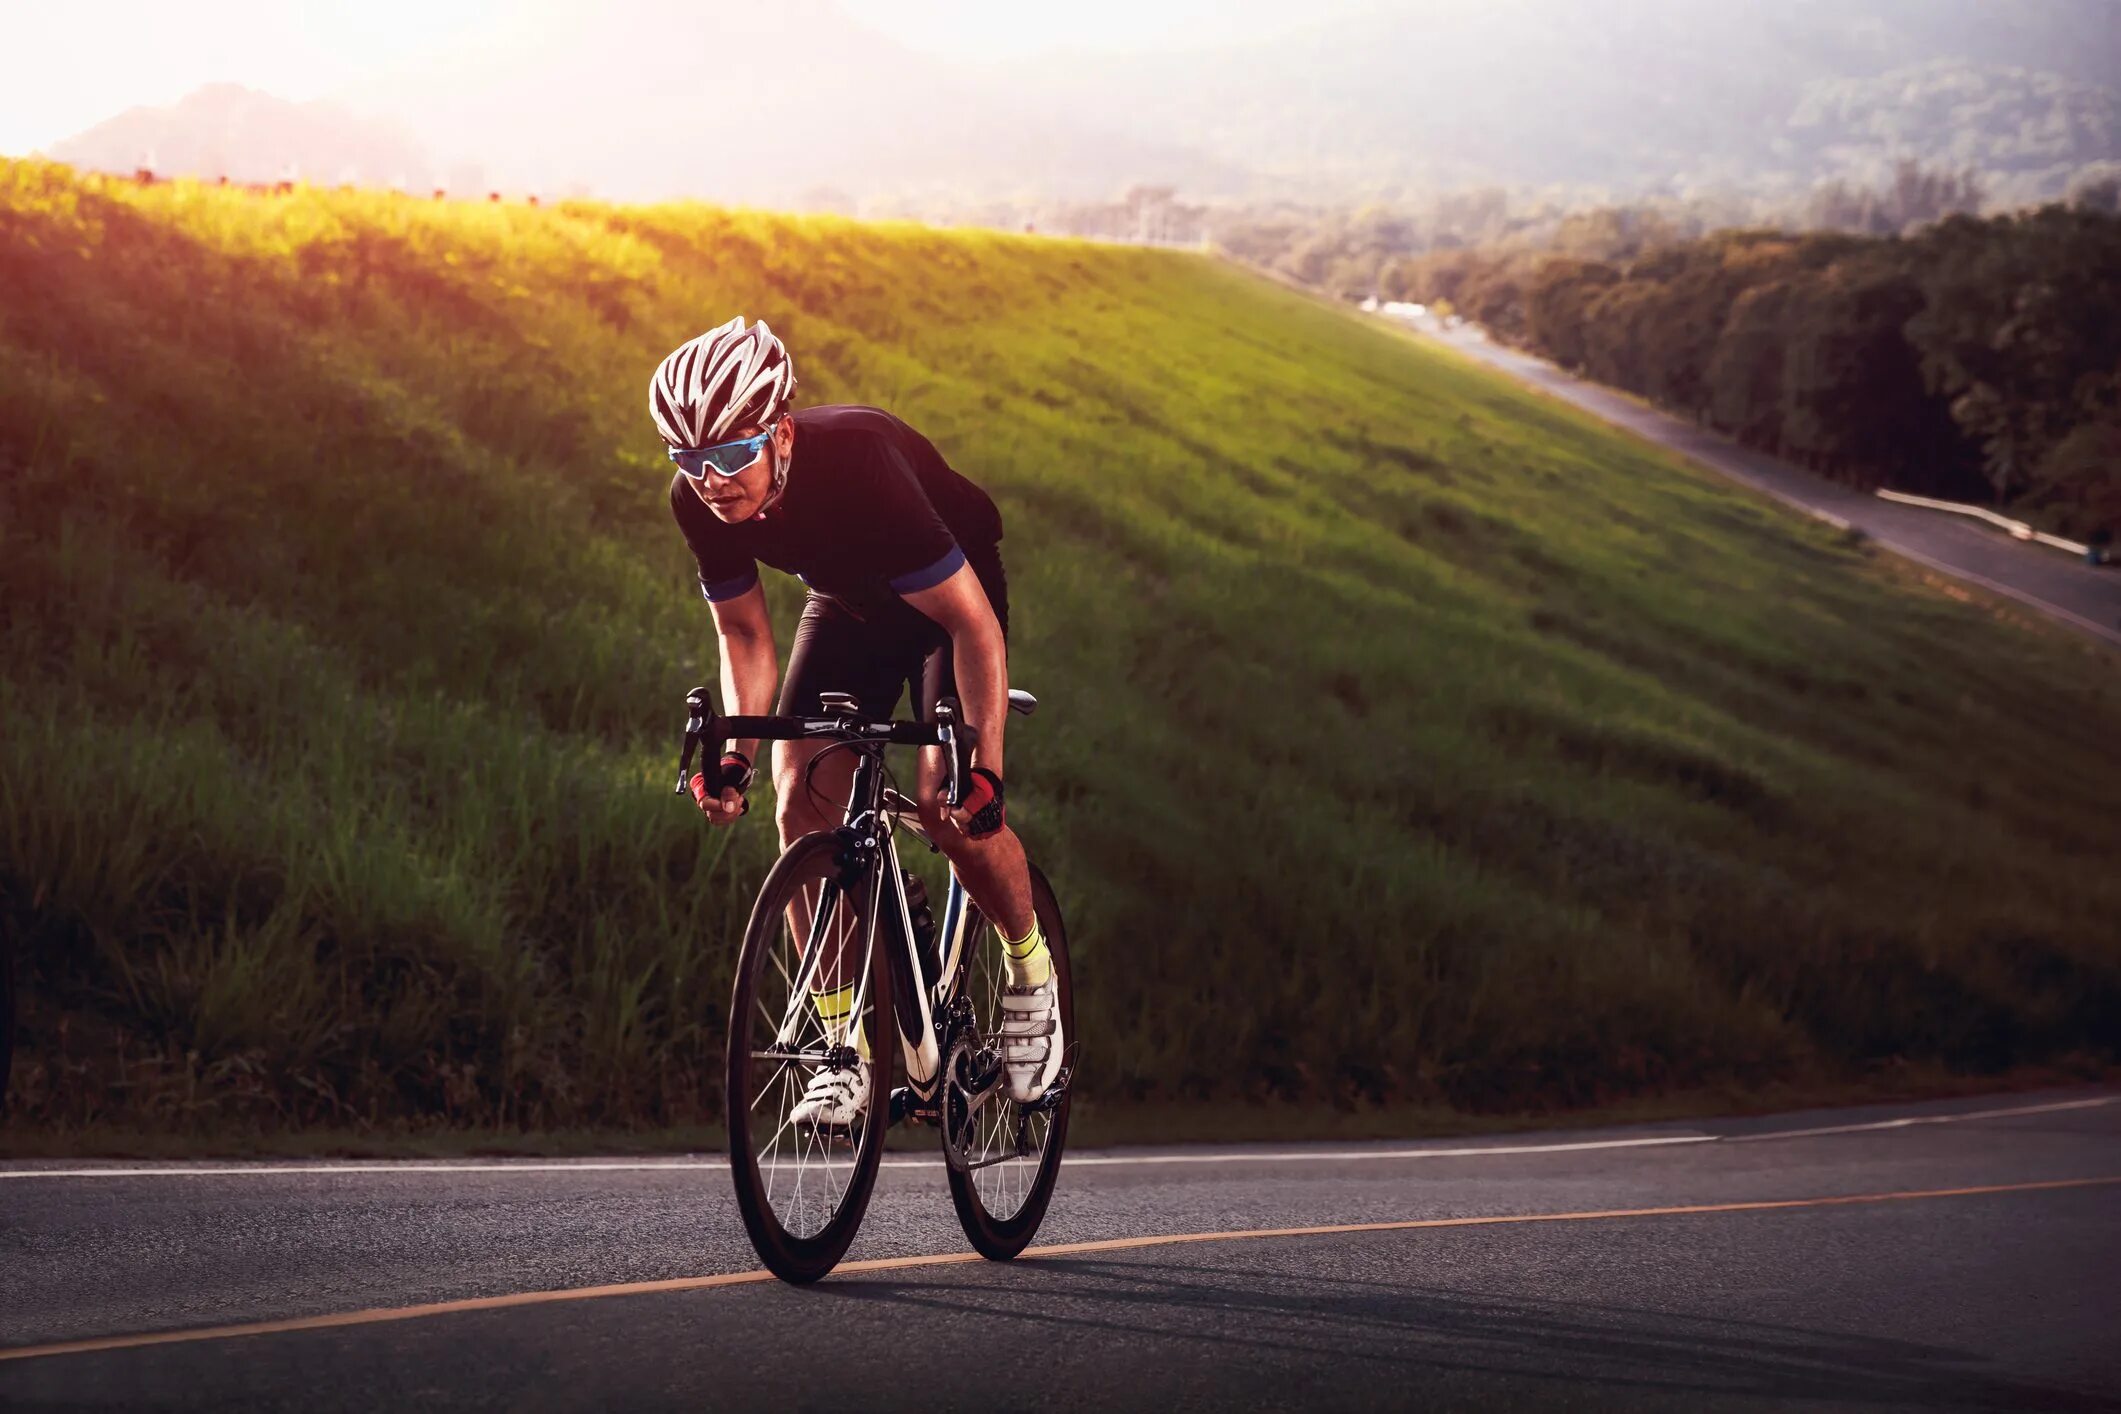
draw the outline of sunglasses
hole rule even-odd
[[[770,429],[750,438],[699,448],[669,448],[668,456],[688,478],[702,480],[710,469],[722,477],[735,477],[756,460],[774,434]]]

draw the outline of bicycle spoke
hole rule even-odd
[[[760,1198],[775,1224],[792,1239],[807,1240],[821,1235],[838,1217],[856,1182],[866,1136],[861,1121],[839,1128],[796,1122],[792,1115],[834,1055],[875,1033],[873,909],[863,910],[862,901],[875,902],[872,888],[847,896],[832,873],[790,880],[754,970],[745,1023],[730,1040],[733,1058],[745,1066],[744,1095],[731,1097],[751,1119],[745,1134]],[[844,1021],[827,1024],[816,998],[851,985]],[[873,1100],[877,1099],[870,1060],[861,1061]],[[818,868],[837,868],[820,859]]]
[[[1019,1213],[1034,1195],[1052,1134],[1051,1116],[1043,1112],[1026,1113],[1003,1089],[965,1119],[961,1151],[970,1169],[966,1177],[981,1208],[993,1219],[1007,1221]],[[990,1045],[1000,1048],[1007,972],[999,947],[989,936],[983,919],[973,918],[967,943],[965,995],[972,1001],[978,1034]],[[1018,1152],[1017,1136],[1021,1127],[1024,1137],[1023,1153]]]

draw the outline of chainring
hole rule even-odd
[[[957,1171],[968,1172],[974,1161],[964,1152],[972,1127],[987,1105],[1008,1103],[1004,1089],[1005,1079],[1000,1053],[981,1038],[975,1026],[967,1025],[953,1028],[953,1038],[943,1060],[938,1097],[942,1148],[947,1162]]]

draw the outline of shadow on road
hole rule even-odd
[[[1568,1388],[1661,1393],[1686,1404],[1728,1399],[1822,1400],[1941,1409],[2121,1410],[2121,1401],[1985,1373],[1985,1359],[1922,1343],[1620,1305],[1477,1294],[1257,1267],[1144,1265],[1110,1260],[1058,1259],[1018,1265],[1010,1282],[844,1280],[819,1289],[823,1295],[882,1306],[914,1306],[952,1314],[948,1326],[962,1339],[1006,1338],[1010,1348],[1023,1348],[1024,1332],[996,1333],[989,1322],[1017,1322],[1052,1330],[1047,1349],[1085,1351],[1115,1385],[1124,1385],[1127,1365],[1161,1365],[1181,1343],[1247,1354],[1244,1366],[1303,1374],[1316,1398],[1340,1391],[1376,1400],[1381,1369],[1400,1370],[1391,1387],[1406,1393],[1426,1382],[1458,1386],[1462,1377],[1511,1376]]]

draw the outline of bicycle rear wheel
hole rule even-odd
[[[890,1011],[890,963],[873,894],[881,872],[872,867],[853,878],[853,898],[843,884],[837,836],[819,832],[793,842],[768,874],[747,927],[734,986],[726,1062],[726,1087],[731,1166],[740,1212],[759,1257],[772,1272],[791,1283],[815,1282],[839,1261],[855,1235],[871,1194],[889,1121],[892,1056],[897,1044]],[[830,1127],[797,1124],[790,1115],[820,1070],[854,1071],[868,1082],[868,1103],[850,1124]],[[811,994],[852,987],[849,1019],[836,1027],[823,1021]]]
[[[947,1166],[952,1205],[973,1248],[992,1260],[1011,1260],[1030,1243],[1047,1211],[1062,1159],[1072,1095],[1072,1082],[1047,1106],[1021,1107],[999,1091],[968,1117],[947,1065],[942,1089],[943,1123],[969,1167]],[[1006,979],[999,946],[990,938],[975,936],[962,963],[966,973],[958,994],[970,1002],[978,1040],[989,1045],[1001,1033],[1001,998]],[[1072,999],[1072,979],[1065,926],[1050,884],[1036,865],[1029,869],[1034,911],[1046,940],[1058,981],[1058,1006],[1067,1053],[1062,1064],[1072,1073],[1076,1048]],[[973,921],[984,932],[984,919]]]

